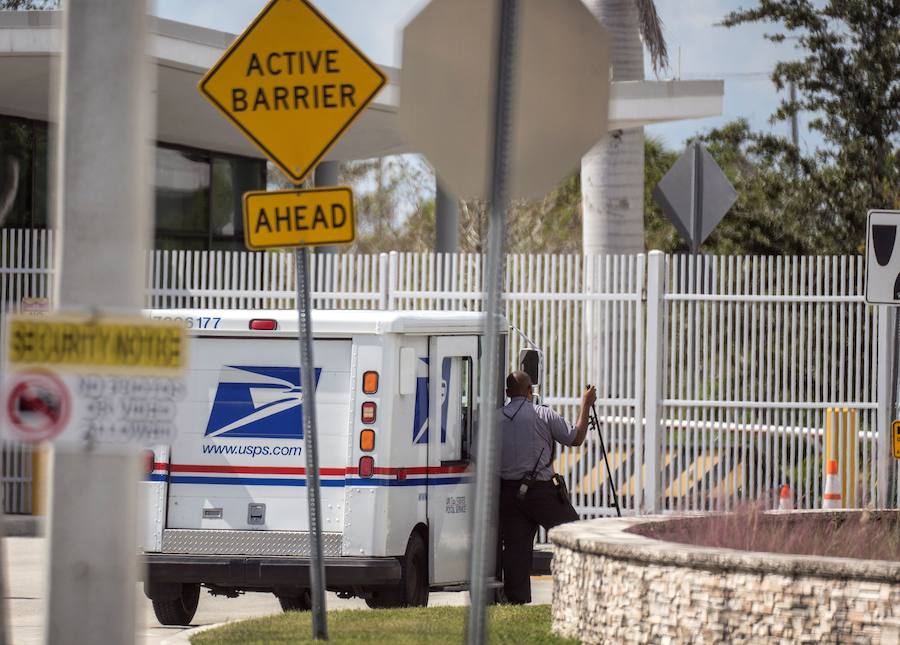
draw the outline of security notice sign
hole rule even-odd
[[[299,183],[322,158],[387,81],[385,75],[306,0],[271,0],[204,77],[199,86],[202,93],[295,183]]]
[[[352,192],[348,187],[322,189],[248,192],[244,196],[244,226],[246,247],[255,250],[270,248],[340,244],[353,242],[355,229]]]
[[[137,319],[58,316],[39,318],[20,316],[9,319],[7,330],[7,364],[3,403],[0,417],[6,436],[31,443],[51,440],[72,445],[147,446],[171,441],[175,434],[174,420],[185,390],[181,374],[186,362],[185,330],[177,324]]]

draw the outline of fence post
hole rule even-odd
[[[896,350],[892,333],[895,323],[896,309],[881,304],[878,308],[877,339],[877,387],[876,394],[877,406],[876,417],[877,439],[877,493],[876,506],[883,508],[889,508],[893,506],[889,498],[891,489],[890,485],[892,453],[890,436],[892,417],[891,405],[897,394],[891,391],[892,367]]]
[[[398,289],[398,279],[399,281],[398,268],[399,256],[397,251],[391,251],[389,255],[388,270],[388,279],[386,295],[387,310],[394,310],[396,307],[396,292]]]
[[[644,508],[648,513],[656,513],[660,511],[661,492],[660,487],[660,424],[664,359],[663,336],[665,309],[663,297],[665,288],[665,254],[655,250],[648,253],[647,289],[646,293],[647,305],[645,393],[646,398],[644,407],[646,418],[644,443],[645,483]]]

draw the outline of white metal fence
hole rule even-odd
[[[21,311],[22,303],[34,298],[49,299],[51,291],[51,279],[53,267],[53,232],[41,231],[2,229],[0,233],[0,322],[9,313]],[[0,444],[0,484],[4,513],[32,513],[32,451],[28,445],[3,440]],[[5,349],[4,325],[0,324],[0,347]],[[4,350],[0,349],[0,360]]]
[[[781,485],[790,484],[798,508],[819,507],[827,440],[844,442],[845,496],[855,505],[898,503],[897,473],[887,453],[888,370],[876,359],[887,338],[888,310],[863,303],[863,260],[858,257],[671,257],[655,252],[648,255],[586,257],[571,255],[513,255],[508,258],[504,299],[507,319],[546,351],[545,402],[572,418],[586,383],[598,385],[598,407],[614,478],[624,511],[727,509],[745,503],[772,504]],[[376,255],[315,255],[312,268],[313,303],[316,308],[406,309],[481,309],[481,256],[465,254],[392,253]],[[147,254],[147,306],[154,308],[294,308],[294,255],[287,253],[158,251]],[[50,234],[4,231],[0,259],[0,293],[3,311],[15,310],[22,297],[48,294]],[[562,451],[556,467],[566,474],[576,507],[585,517],[611,514],[613,510],[598,438],[591,434],[583,447]],[[22,492],[31,473],[8,470],[4,461],[4,489]],[[510,336],[510,362],[523,343],[515,333]],[[11,507],[7,500],[7,512],[28,512],[27,504]],[[886,497],[888,472],[894,481],[890,501]]]

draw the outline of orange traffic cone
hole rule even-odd
[[[842,502],[841,485],[838,475],[838,464],[836,460],[830,460],[827,462],[825,486],[823,497],[823,509],[841,509],[843,506]]]
[[[784,484],[780,491],[779,503],[778,510],[793,510],[793,506],[790,488],[788,484]]]

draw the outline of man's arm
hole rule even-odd
[[[583,394],[581,407],[578,418],[574,426],[576,433],[572,446],[579,446],[583,444],[587,433],[589,422],[589,416],[591,408],[596,400],[596,387],[592,385]]]

